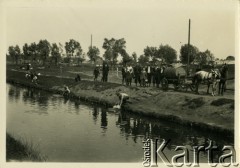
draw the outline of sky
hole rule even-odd
[[[102,56],[104,52],[102,45],[105,38],[113,38],[117,39],[124,38],[126,41],[126,49],[129,54],[136,52],[138,56],[142,54],[145,47],[150,46],[158,47],[162,44],[164,45],[168,44],[176,50],[178,55],[182,44],[188,43],[188,23],[191,18],[191,34],[190,43],[195,46],[201,51],[210,50],[216,58],[223,59],[230,55],[236,56],[237,50],[237,24],[238,0],[77,0],[34,0],[25,0],[19,1],[11,0],[4,2],[4,25],[6,41],[5,49],[12,45],[18,45],[22,47],[24,43],[30,43],[34,42],[38,43],[40,39],[46,39],[51,43],[60,43],[64,44],[71,39],[79,41],[84,52],[87,53],[89,47],[91,42],[91,33],[93,37],[93,46],[100,48],[100,55]]]

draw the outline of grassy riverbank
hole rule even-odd
[[[18,139],[7,133],[6,138],[6,160],[9,161],[30,161],[41,162],[46,161],[46,157],[42,156],[37,150],[35,146],[31,143],[24,140],[22,138]]]
[[[183,125],[187,125],[193,127],[199,127],[206,130],[215,132],[218,131],[233,134],[234,130],[234,91],[227,91],[224,96],[217,96],[213,97],[209,95],[205,94],[206,90],[206,86],[201,86],[200,91],[201,95],[196,95],[189,90],[188,92],[182,91],[175,91],[170,89],[169,91],[165,92],[160,89],[152,87],[140,88],[142,87],[127,87],[117,83],[109,83],[95,82],[87,80],[83,80],[80,82],[75,82],[73,77],[69,78],[70,77],[48,76],[44,75],[40,76],[40,80],[38,85],[33,84],[30,80],[25,79],[24,73],[13,69],[7,69],[7,81],[11,83],[17,83],[23,85],[46,90],[56,93],[62,93],[64,84],[70,87],[71,92],[70,97],[76,98],[107,105],[110,107],[116,103],[118,99],[115,93],[118,91],[127,93],[130,97],[129,103],[124,106],[124,110],[143,115],[164,119],[164,120],[174,122]]]

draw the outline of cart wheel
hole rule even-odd
[[[161,85],[163,90],[167,90],[168,88],[168,80],[165,78],[164,77],[161,81]]]

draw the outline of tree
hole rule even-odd
[[[136,52],[133,52],[132,55],[133,60],[136,64],[137,60],[137,56]]]
[[[110,39],[105,38],[104,41],[103,46],[102,46],[105,50],[105,51],[104,55],[103,55],[105,59],[110,60],[111,64],[114,65],[117,63],[117,58],[120,53],[121,57],[122,55],[123,57],[126,52],[125,50],[126,46],[125,47],[126,43],[126,42],[124,38],[119,39],[117,40],[113,38],[109,40]]]
[[[27,60],[29,60],[31,57],[30,45],[29,47],[27,43],[25,43],[23,47],[23,57],[24,61]]]
[[[105,59],[106,60],[110,60],[110,62],[112,65],[117,63],[117,59],[113,57],[113,51],[110,47],[110,49],[107,49],[103,55],[103,56]]]
[[[15,50],[14,46],[9,46],[8,50],[9,56],[10,56],[13,63],[14,63],[15,59]]]
[[[140,55],[140,57],[138,59],[139,64],[144,65],[146,65],[147,62],[149,62],[149,57],[145,55]]]
[[[184,44],[186,45],[182,45],[180,51],[180,59],[182,63],[187,64],[188,62],[188,44]],[[190,44],[189,47],[189,63],[192,63],[196,56],[199,51],[198,48]]]
[[[160,45],[158,51],[157,49],[157,53],[155,54],[157,58],[159,58],[164,59],[166,63],[170,64],[174,62],[175,61],[177,57],[177,53],[175,49],[174,49],[168,45]]]
[[[127,63],[133,62],[133,57],[132,57],[125,51],[126,52],[122,52],[122,56],[123,60],[122,58],[122,62],[125,66]]]
[[[46,40],[40,40],[38,44],[38,48],[40,59],[42,60],[43,64],[44,66],[47,59],[48,58],[50,53],[51,47],[50,43]]]
[[[201,69],[202,65],[206,65],[207,63],[207,56],[205,52],[198,52],[194,60],[194,62],[198,64],[200,67]]]
[[[65,48],[67,55],[67,56],[71,57],[75,54],[73,53],[77,52],[75,53],[80,52],[75,50],[82,50],[80,44],[80,43],[73,39],[70,39],[70,41],[65,43]],[[76,58],[77,53],[75,56]]]
[[[115,43],[113,47],[114,52],[118,53],[123,56],[127,55],[126,54],[126,49],[125,51],[126,47],[126,42],[124,38],[122,38],[120,39],[115,41]]]
[[[208,50],[204,51],[204,52],[206,56],[206,63],[208,64],[212,64],[213,63],[215,59],[213,54],[212,54],[210,50],[206,49]]]
[[[53,43],[51,49],[51,53],[53,60],[54,58],[55,65],[57,65],[61,57],[60,50],[57,44],[55,43]]]
[[[31,58],[31,62],[36,61],[38,58],[39,54],[38,45],[34,42],[30,44],[29,49],[29,53]]]
[[[80,62],[82,63],[85,59],[85,53],[80,53],[82,54],[77,53],[79,54],[78,59],[78,64],[79,66]]]
[[[16,47],[12,46],[9,46],[8,50],[9,54],[9,56],[13,59],[11,60],[17,64],[18,64],[19,59],[21,55],[21,51],[18,45],[14,46]]]
[[[99,49],[95,46],[91,47],[90,45],[89,50],[87,53],[87,54],[91,61],[93,61],[95,64],[96,58],[98,58],[100,54],[100,53]]]
[[[235,60],[235,57],[233,56],[227,56],[226,59],[227,60],[231,61],[229,60]]]
[[[144,50],[144,55],[148,57],[152,57],[150,58],[156,57],[157,53],[157,48],[155,47],[151,47],[147,46]]]
[[[15,59],[17,65],[20,57],[21,59],[21,51],[19,46],[17,44],[15,47]]]
[[[59,50],[61,57],[65,54],[63,54],[64,48],[63,46],[60,42],[59,44],[58,47],[59,45]]]

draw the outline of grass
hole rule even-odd
[[[90,75],[88,75],[80,72],[84,72],[83,70],[87,71],[82,67],[63,67],[61,70],[60,67],[53,66],[49,67],[46,67],[43,69],[38,69],[38,67],[34,67],[34,69],[33,70],[37,72],[45,75],[60,76],[64,77],[75,78],[77,73],[79,73],[80,74],[82,78],[86,79],[90,79],[93,77]],[[22,67],[19,65],[7,64],[7,69],[13,69],[21,71],[20,67]]]
[[[47,76],[46,76],[43,75],[39,77],[39,80],[38,85],[41,87],[47,88],[51,88],[54,86],[61,86],[66,85],[70,87],[78,84],[79,86],[80,84],[82,89],[87,89],[90,85],[91,87],[93,84],[94,88],[92,88],[98,91],[99,91],[111,88],[114,88],[122,85],[118,84],[119,83],[112,83],[106,82],[108,83],[98,82],[94,82],[94,86],[93,83],[93,81],[87,80],[82,80],[82,81],[77,83],[74,78],[65,77]],[[25,72],[15,71],[7,70],[7,79],[16,81],[19,83],[29,85],[34,85],[31,81],[30,79],[26,79],[25,76]]]
[[[37,149],[37,147],[31,142],[27,142],[29,141],[25,140],[22,138],[17,139],[11,135],[7,133],[6,138],[6,160],[9,161],[27,161],[42,162],[47,160],[46,157],[41,154],[40,153]]]
[[[80,75],[82,79],[93,81],[94,77],[93,73],[94,67],[95,66],[89,66],[83,65],[81,66],[64,66],[61,70],[60,67],[55,66],[47,67],[46,67],[43,69],[39,69],[39,68],[35,66],[33,67],[35,72],[40,73],[43,75],[48,76],[56,76],[64,78],[70,78],[74,79],[78,73]],[[120,75],[118,77],[116,71],[109,71],[109,81],[113,83],[121,83],[121,72],[117,73]],[[6,69],[9,70],[13,69],[16,71],[20,71],[25,72],[25,70],[20,69],[21,65],[7,64]],[[98,80],[101,80],[102,74],[102,72],[100,72],[100,76],[99,74]]]

